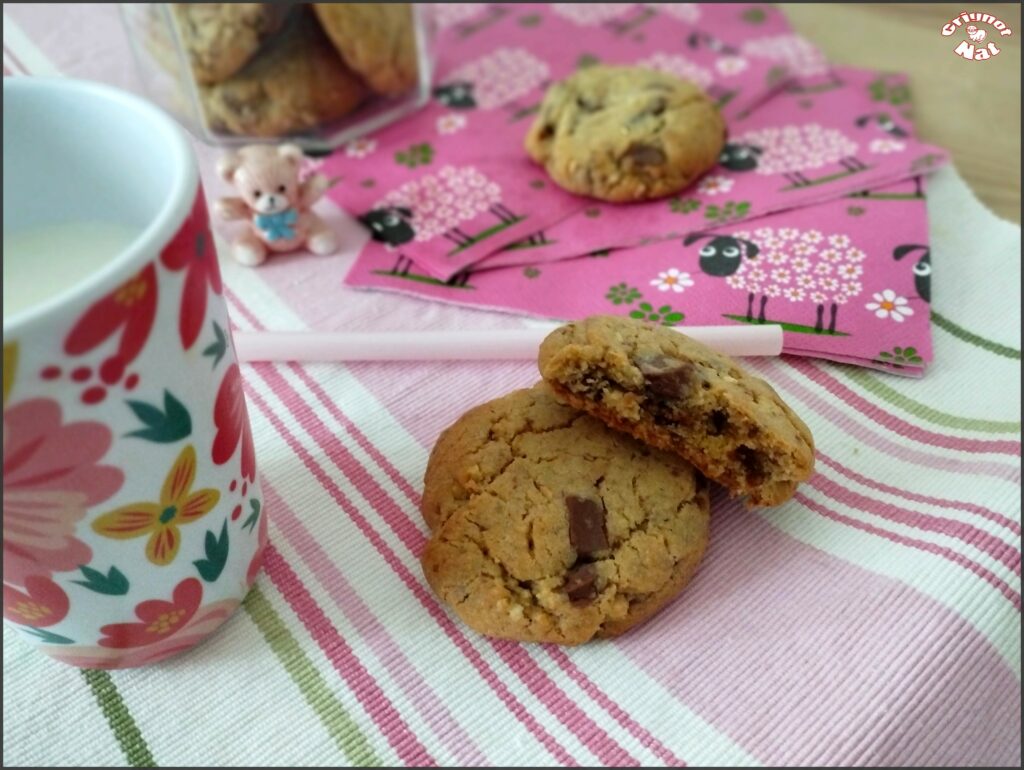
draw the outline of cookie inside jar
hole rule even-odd
[[[431,57],[425,11],[414,4],[219,3],[173,4],[123,4],[124,16],[140,68],[153,97],[178,116],[195,135],[213,145],[239,145],[267,139],[287,139],[310,151],[327,152],[424,104],[429,96]]]

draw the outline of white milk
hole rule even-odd
[[[18,231],[3,236],[3,315],[4,319],[73,288],[118,256],[139,235],[139,231],[123,225],[97,221],[87,221],[58,224]]]

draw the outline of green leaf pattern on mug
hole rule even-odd
[[[141,401],[127,401],[128,405],[146,427],[126,434],[129,437],[135,437],[158,443],[173,443],[191,435],[192,425],[191,418],[186,407],[168,391],[165,390],[163,412],[157,407]]]
[[[110,595],[127,595],[130,585],[128,580],[124,574],[113,565],[105,575],[98,570],[83,565],[79,567],[86,580],[77,580],[73,582],[101,594]]]
[[[203,579],[210,583],[217,580],[223,570],[226,563],[229,549],[229,540],[227,528],[227,520],[225,520],[219,537],[214,535],[213,531],[207,531],[204,542],[206,558],[193,562]]]
[[[212,324],[214,333],[216,338],[214,342],[207,346],[203,351],[202,355],[205,357],[213,357],[213,368],[215,369],[223,358],[227,351],[227,338],[222,328],[214,321]]]
[[[258,521],[261,509],[261,502],[257,499],[254,498],[249,500],[252,511],[245,521],[242,525],[242,529],[248,529],[251,533]]]

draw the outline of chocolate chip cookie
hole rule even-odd
[[[214,131],[261,137],[271,137],[303,132],[348,114],[360,104],[367,92],[358,77],[347,68],[308,9],[298,8],[292,11],[286,24],[243,69],[227,80],[201,89],[201,99],[207,121]]]
[[[409,91],[418,81],[417,46],[414,32],[412,10],[410,3],[316,3],[314,8],[322,26],[347,65],[362,76],[372,90],[383,95],[396,96]]]
[[[647,200],[679,192],[715,165],[725,141],[726,126],[716,107],[698,86],[665,73],[634,67],[593,66],[579,71],[566,80],[552,85],[544,96],[539,115],[527,134],[525,147],[532,159],[545,167],[552,180],[570,192],[614,202]]]
[[[798,484],[813,474],[814,446],[810,431],[767,383],[743,370],[734,360],[716,352],[674,330],[624,318],[596,316],[555,329],[540,346],[539,365],[542,376],[562,400],[599,418],[606,424],[654,446],[677,453],[709,478],[726,487],[734,496],[745,496],[752,505],[777,505],[791,497]]]
[[[171,3],[170,9],[176,24],[182,45],[188,55],[194,77],[198,83],[207,85],[223,81],[237,72],[255,55],[264,41],[280,27],[284,14],[283,10],[271,4],[257,3]]]
[[[422,556],[423,572],[434,591],[473,629],[491,636],[527,641],[575,644],[622,633],[654,614],[690,582],[707,545],[709,520],[708,484],[692,466],[674,454],[661,452],[614,431],[592,417],[560,404],[545,384],[540,384],[472,409],[442,434],[432,453],[426,473],[422,512],[433,533]]]

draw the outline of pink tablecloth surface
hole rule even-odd
[[[933,294],[936,364],[920,382],[838,365],[790,358],[750,362],[810,424],[818,446],[818,472],[786,506],[750,512],[717,496],[709,554],[693,584],[658,617],[624,637],[572,649],[489,641],[468,630],[428,591],[417,561],[427,533],[417,511],[425,460],[439,431],[470,406],[537,379],[531,363],[457,363],[251,366],[244,373],[271,528],[266,567],[240,613],[202,647],[152,668],[88,673],[51,662],[4,630],[4,765],[296,765],[321,764],[653,765],[862,764],[1020,765],[1020,231],[983,210],[948,169],[929,186],[933,251],[950,268],[937,273]],[[354,292],[341,284],[366,234],[329,203],[322,210],[347,241],[343,254],[326,259],[296,254],[253,271],[221,259],[233,321],[239,329],[421,329],[510,327],[528,321],[409,297]],[[61,73],[138,89],[114,6],[4,6],[4,75]],[[211,170],[216,153],[197,145],[208,193],[222,191]]]

